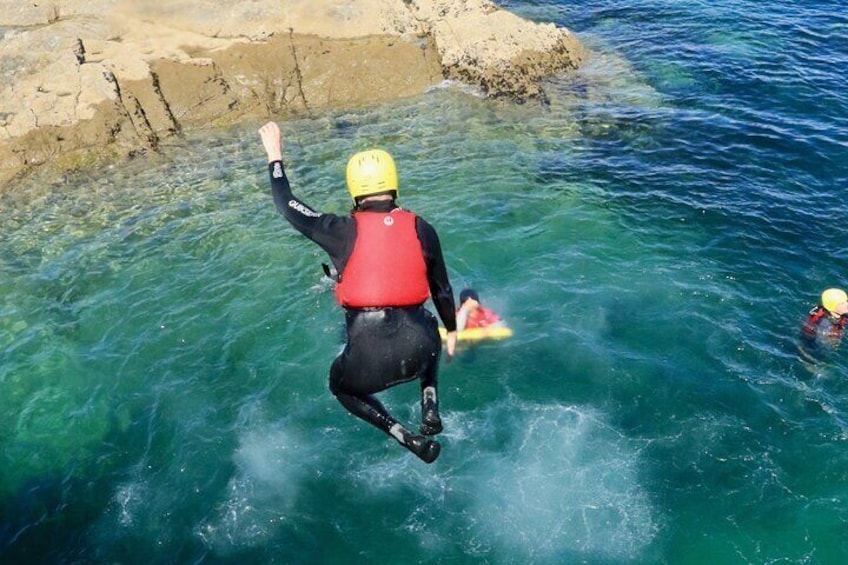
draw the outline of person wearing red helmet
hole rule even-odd
[[[454,355],[457,337],[454,299],[437,233],[428,222],[397,205],[398,184],[396,167],[390,155],[383,150],[371,150],[358,153],[349,159],[346,173],[348,189],[355,205],[350,215],[326,214],[315,210],[294,196],[284,170],[282,155],[282,138],[277,124],[269,122],[260,128],[259,134],[267,154],[273,199],[277,209],[295,229],[320,246],[330,257],[335,273],[325,266],[325,272],[336,280],[335,297],[345,312],[347,343],[330,368],[330,390],[350,413],[380,429],[428,464],[434,462],[441,452],[441,444],[431,437],[442,431],[437,394],[437,374],[441,345],[436,317],[422,305],[430,297],[448,333],[446,345],[448,360]],[[398,422],[377,398],[376,394],[390,387],[419,379],[421,387],[421,417],[420,434],[413,433]]]

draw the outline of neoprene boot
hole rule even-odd
[[[440,454],[441,446],[439,442],[434,440],[430,440],[423,436],[409,436],[406,443],[406,447],[413,453],[426,463],[431,463],[435,461]]]
[[[435,387],[429,386],[422,390],[421,411],[422,422],[420,428],[421,434],[428,436],[436,435],[442,432],[443,428],[438,409],[438,404]]]
[[[436,460],[440,453],[441,446],[438,442],[419,435],[414,435],[399,424],[395,424],[388,432],[402,445],[426,463],[431,463]]]

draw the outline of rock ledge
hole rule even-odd
[[[77,169],[124,156],[158,150],[160,142],[185,130],[234,123],[250,117],[281,117],[375,104],[418,94],[447,77],[479,88],[485,95],[522,101],[545,97],[539,82],[543,77],[578,67],[584,56],[582,45],[567,29],[527,21],[485,0],[291,0],[256,0],[234,3],[217,0],[171,0],[165,4],[149,0],[0,0],[0,71],[5,79],[0,94],[0,188],[16,177],[47,163],[60,170]]]

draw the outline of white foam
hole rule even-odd
[[[530,404],[512,399],[476,412],[461,414],[443,412],[447,432],[441,436],[444,449],[440,459],[430,467],[412,458],[389,453],[385,459],[348,476],[357,489],[372,496],[394,492],[415,493],[427,502],[412,507],[403,527],[413,535],[418,535],[420,547],[442,543],[461,543],[463,553],[497,559],[497,555],[526,562],[559,562],[565,558],[624,560],[637,559],[657,534],[658,524],[646,490],[639,483],[641,440],[629,439],[604,422],[603,415],[593,410],[556,404]]]
[[[511,418],[516,427],[511,429],[505,445],[496,451],[481,454],[468,478],[475,505],[474,522],[469,549],[489,539],[494,547],[545,561],[568,554],[599,556],[606,559],[632,559],[653,539],[657,529],[648,497],[638,480],[638,447],[604,423],[597,413],[560,405],[522,406]]]
[[[237,470],[228,483],[228,496],[220,505],[215,515],[197,526],[195,532],[207,545],[224,554],[235,548],[261,545],[274,536],[282,525],[291,521],[298,501],[298,496],[303,484],[310,476],[321,473],[325,466],[324,458],[332,455],[336,450],[325,441],[334,434],[322,435],[319,431],[309,441],[292,429],[283,427],[274,429],[264,428],[247,432],[241,439],[239,448],[233,455]]]
[[[344,473],[352,501],[398,497],[410,504],[394,506],[400,513],[398,525],[422,546],[436,552],[453,543],[465,554],[534,562],[556,562],[563,559],[637,560],[658,533],[657,517],[646,492],[639,482],[641,440],[629,438],[619,433],[595,410],[556,404],[534,404],[512,399],[467,413],[443,412],[447,432],[442,435],[443,454],[435,464],[427,466],[389,439],[376,440],[367,453],[358,450],[355,459],[339,459],[345,445],[329,443],[351,441],[350,434],[316,432],[308,437],[282,424],[245,433],[233,458],[237,469],[228,485],[228,494],[211,517],[196,527],[195,534],[217,553],[225,555],[240,547],[263,545],[310,513],[299,496],[318,473]]]

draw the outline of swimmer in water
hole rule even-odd
[[[490,327],[499,327],[504,326],[504,322],[500,318],[494,311],[483,306],[480,302],[478,293],[474,289],[466,288],[461,291],[459,298],[460,306],[457,312],[457,327],[458,331],[462,331],[466,329]]]
[[[440,454],[441,444],[430,437],[442,432],[437,393],[437,373],[441,347],[436,317],[422,306],[430,296],[448,333],[446,344],[448,360],[454,355],[457,337],[454,299],[437,233],[428,222],[397,205],[398,185],[396,167],[390,155],[382,150],[364,151],[351,157],[347,166],[347,186],[354,205],[351,214],[343,216],[318,212],[293,195],[285,173],[282,158],[282,139],[278,125],[271,121],[260,128],[259,134],[267,154],[272,193],[277,209],[295,229],[320,246],[329,256],[336,273],[335,297],[345,312],[347,340],[344,349],[331,366],[329,384],[331,392],[350,413],[378,428],[427,463],[432,463]],[[398,422],[374,395],[390,387],[418,379],[421,389],[421,415],[420,434],[413,433]]]
[[[841,339],[845,327],[848,322],[848,295],[844,290],[836,288],[829,288],[822,293],[820,303],[810,311],[801,329],[801,339],[803,344],[809,348],[815,348],[819,339],[832,343],[838,343]]]

